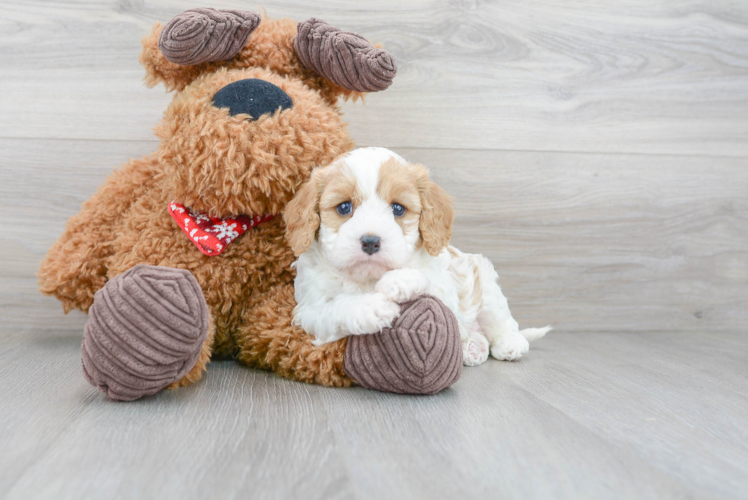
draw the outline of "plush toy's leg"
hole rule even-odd
[[[196,280],[188,270],[156,266],[138,265],[109,281],[95,296],[85,328],[82,346],[82,356],[84,375],[89,382],[104,391],[110,399],[127,401],[153,394],[168,386],[186,385],[200,378],[210,357],[210,349],[214,330],[202,291]]]
[[[347,340],[344,339],[317,347],[312,344],[312,337],[291,324],[293,309],[295,305],[293,285],[289,284],[278,284],[266,292],[253,298],[243,318],[243,325],[237,333],[237,342],[239,346],[239,360],[245,364],[271,370],[284,377],[304,382],[330,386],[349,386],[352,382],[343,369],[343,361]]]
[[[209,329],[207,337],[203,343],[197,361],[192,369],[180,379],[165,387],[170,390],[188,386],[200,380],[207,370],[207,366],[211,359],[212,352],[215,333],[215,325],[211,318],[209,325]]]
[[[413,301],[403,304],[400,316],[391,328],[385,329],[382,333],[349,337],[344,366],[346,373],[357,383],[367,388],[389,392],[412,394],[433,394],[454,384],[462,373],[463,358],[459,330],[455,316],[441,301],[431,296],[421,296]]]

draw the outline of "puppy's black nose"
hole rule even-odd
[[[233,116],[244,113],[250,115],[252,121],[256,120],[265,113],[273,113],[279,109],[288,109],[292,107],[292,100],[284,91],[275,85],[266,81],[258,79],[244,79],[232,83],[224,87],[215,94],[212,101],[215,106],[221,108],[229,108],[230,115]]]
[[[381,241],[380,237],[373,235],[365,235],[361,237],[362,249],[366,254],[372,255],[380,250]]]

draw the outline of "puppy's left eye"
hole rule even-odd
[[[393,214],[397,217],[399,217],[403,216],[406,210],[404,206],[403,206],[398,203],[392,203]]]
[[[348,201],[345,202],[341,203],[336,207],[336,209],[337,213],[342,216],[349,215],[352,211],[352,203]]]

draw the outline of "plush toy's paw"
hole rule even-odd
[[[103,391],[110,399],[128,401],[155,393],[184,377],[196,364],[209,331],[209,313],[201,288],[188,270],[163,267],[138,265],[110,281],[96,293],[85,328],[82,346],[82,356],[84,375],[89,382]]]
[[[368,334],[380,332],[385,328],[390,326],[400,313],[400,305],[379,293],[373,293],[365,305],[358,307],[352,311],[349,319],[348,332],[354,335]]]
[[[458,324],[454,315],[440,300],[430,296],[423,296],[413,301],[402,305],[402,313],[392,327],[384,329],[382,333],[349,337],[344,360],[344,368],[347,375],[357,383],[366,388],[389,392],[411,394],[433,394],[454,384],[460,377],[462,370],[462,357]]]
[[[463,363],[466,366],[477,366],[483,363],[487,360],[489,353],[489,344],[487,340],[483,335],[477,334],[473,334],[462,341]]]
[[[492,344],[491,349],[491,355],[498,360],[503,360],[512,361],[521,358],[529,349],[529,343],[523,335],[517,332],[501,334]]]
[[[402,303],[411,300],[427,291],[429,284],[428,278],[420,270],[412,269],[398,269],[386,272],[375,286],[375,291],[384,295],[394,302]]]

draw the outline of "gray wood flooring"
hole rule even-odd
[[[523,326],[555,325],[555,330],[518,363],[490,362],[469,370],[452,389],[433,397],[403,397],[357,389],[335,390],[290,382],[228,362],[212,363],[204,382],[127,405],[108,402],[82,379],[79,353],[84,314],[63,315],[59,303],[38,294],[34,274],[39,262],[69,218],[118,164],[156,148],[152,130],[172,96],[143,86],[138,43],[154,23],[196,6],[259,9],[262,5],[244,1],[0,0],[0,337],[0,498],[748,498],[748,23],[748,3],[724,0],[583,2],[574,0],[525,2],[465,0],[266,2],[267,15],[301,20],[314,16],[383,43],[396,57],[401,71],[390,90],[342,107],[358,144],[387,146],[431,168],[434,176],[456,199],[458,215],[453,243],[465,251],[486,253],[494,262],[515,315]]]
[[[285,381],[271,374],[242,368],[232,362],[213,362],[205,379],[196,386],[132,403],[110,403],[80,377],[79,333],[31,333],[0,345],[0,450],[0,491],[15,499],[44,498],[372,498],[744,498],[748,482],[748,406],[745,370],[748,346],[744,335],[691,333],[554,333],[535,345],[526,358],[516,363],[490,361],[478,368],[466,369],[461,380],[442,394],[426,397],[399,396],[358,389],[330,389]]]

